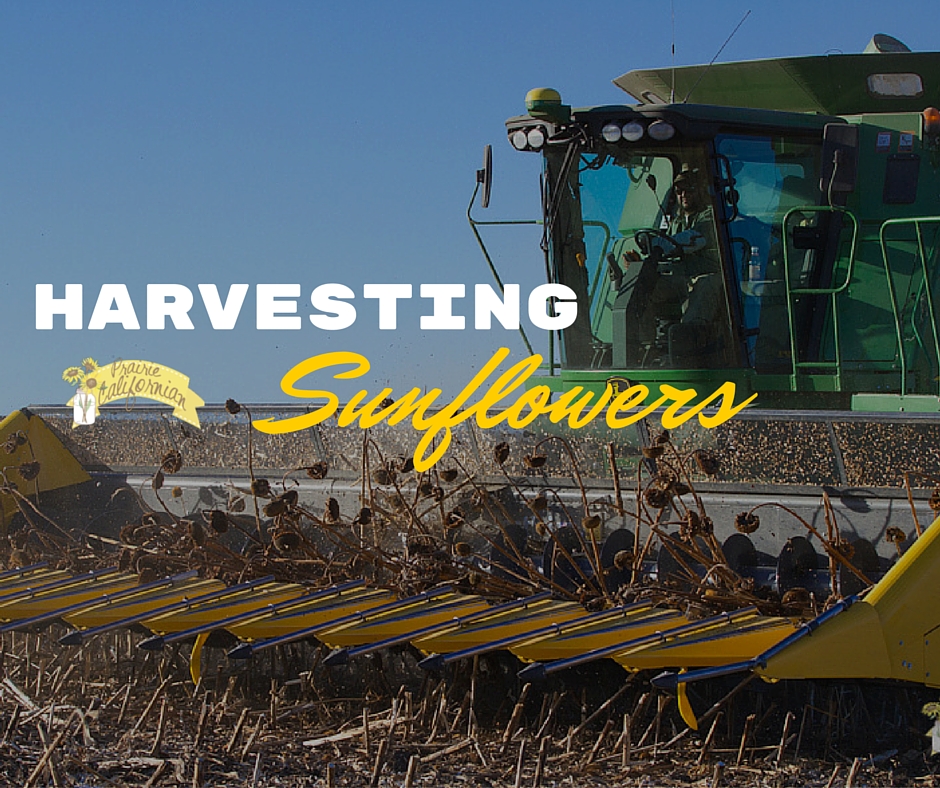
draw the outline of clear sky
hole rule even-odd
[[[0,413],[28,404],[64,404],[73,392],[60,373],[83,359],[145,359],[179,369],[205,401],[281,402],[280,377],[303,358],[328,350],[353,350],[369,357],[373,370],[355,388],[440,386],[453,395],[500,345],[526,355],[517,333],[505,330],[421,331],[418,317],[431,311],[417,287],[429,283],[490,283],[490,275],[464,217],[485,143],[494,144],[494,200],[481,219],[538,218],[538,157],[516,153],[505,140],[504,119],[524,112],[524,95],[532,86],[555,86],[573,106],[629,102],[610,80],[628,70],[669,65],[673,23],[669,2],[430,2],[5,2],[0,5],[0,321],[3,367]],[[750,15],[719,60],[861,51],[876,31],[896,36],[916,51],[938,49],[936,4],[919,1],[895,5],[834,1],[763,3],[674,0],[676,63],[708,63],[750,7]],[[86,325],[102,283],[126,283],[143,328],[66,331],[61,316],[50,332],[35,329],[35,284],[52,283],[61,297],[66,283],[83,283]],[[543,271],[536,232],[497,227],[486,234],[505,280],[530,291]],[[146,284],[181,283],[196,293],[192,331],[146,329]],[[255,328],[254,286],[259,283],[300,284],[302,330],[261,331]],[[346,284],[356,293],[357,321],[342,332],[317,330],[306,319],[309,290],[328,281]],[[252,285],[235,329],[213,330],[197,296],[199,283]],[[362,300],[362,284],[412,283],[415,297],[399,310],[398,329],[381,332],[375,302]],[[545,347],[544,335],[535,330],[537,351]]]

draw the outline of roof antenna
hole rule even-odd
[[[686,103],[691,95],[697,87],[707,72],[733,37],[743,24],[751,12],[750,8],[745,14],[731,33],[699,76],[699,77],[684,98],[682,103]]]
[[[672,64],[672,84],[670,98],[670,102],[671,104],[675,103],[675,87],[676,65],[675,24],[674,0],[671,0],[671,16],[672,38],[671,44]]]

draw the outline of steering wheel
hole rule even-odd
[[[649,257],[657,246],[654,245],[654,239],[665,241],[665,246],[658,246],[663,259],[676,259],[682,257],[683,247],[671,236],[662,230],[651,228],[646,228],[635,231],[634,238],[644,256]]]

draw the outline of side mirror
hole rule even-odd
[[[482,189],[481,200],[481,204],[483,208],[487,208],[489,204],[490,200],[492,181],[492,146],[488,144],[484,147],[483,168],[476,171],[476,182],[480,184]]]

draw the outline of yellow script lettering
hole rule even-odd
[[[372,398],[366,390],[358,391],[343,408],[337,420],[342,428],[358,423],[361,429],[369,429],[384,421],[393,426],[409,418],[414,429],[423,433],[414,453],[414,467],[419,472],[427,470],[444,456],[452,440],[452,429],[473,416],[482,429],[494,427],[505,421],[513,429],[523,428],[540,416],[546,415],[556,424],[566,419],[570,428],[579,429],[594,421],[606,407],[606,423],[610,429],[621,429],[649,416],[658,408],[666,408],[660,419],[664,428],[673,429],[697,415],[702,427],[713,428],[729,420],[755,399],[756,393],[740,404],[734,404],[736,389],[733,382],[726,382],[699,403],[689,406],[698,395],[693,388],[682,389],[666,384],[659,384],[659,397],[644,406],[652,393],[646,385],[638,384],[616,394],[609,383],[594,402],[595,393],[576,385],[552,402],[552,390],[541,384],[523,392],[500,411],[490,414],[491,410],[519,389],[541,365],[541,356],[533,355],[515,364],[482,390],[488,379],[509,355],[508,348],[500,348],[454,399],[435,412],[430,411],[442,392],[437,388],[423,393],[416,387],[383,409],[382,402],[392,396],[392,389],[386,388]],[[338,396],[327,390],[297,388],[298,382],[311,373],[341,365],[352,365],[351,369],[333,374],[334,379],[358,378],[369,372],[370,364],[364,356],[353,352],[337,351],[310,357],[286,372],[281,382],[281,389],[291,397],[327,400],[324,404],[309,413],[280,420],[269,418],[253,422],[255,428],[267,434],[284,434],[315,426],[336,413],[339,407]],[[720,404],[713,415],[703,416],[702,409],[720,398]],[[466,405],[479,390],[481,395],[474,404]]]

